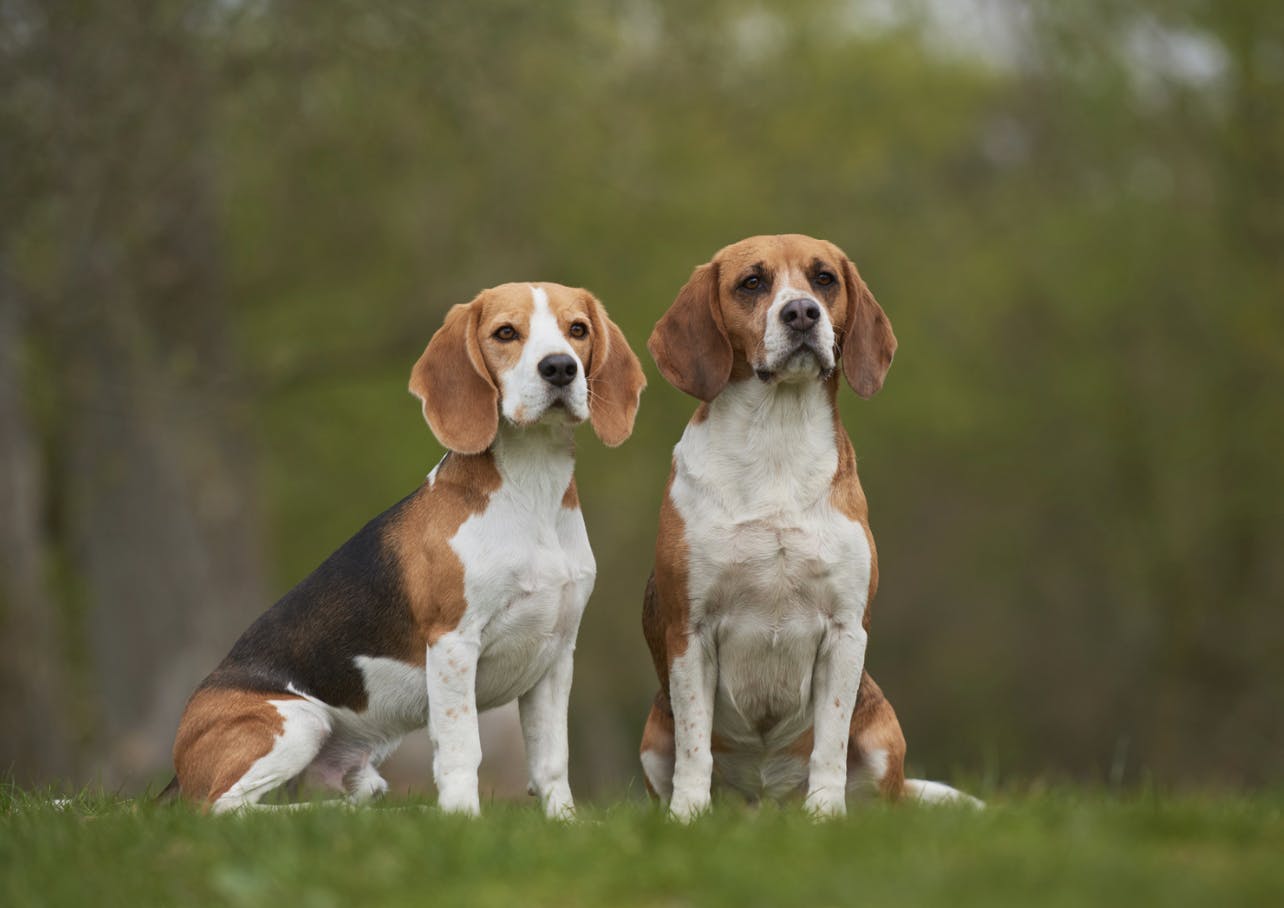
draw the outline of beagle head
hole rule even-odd
[[[840,364],[849,384],[864,399],[880,390],[897,345],[889,321],[848,257],[830,242],[796,234],[753,237],[726,247],[695,271],[653,331],[648,346],[664,377],[681,390],[705,401],[713,400],[732,380],[755,378],[767,384],[826,380]]]
[[[600,302],[587,291],[550,283],[509,283],[484,291],[469,303],[454,306],[412,370],[409,389],[422,400],[424,416],[436,437],[445,447],[464,454],[485,451],[494,440],[501,417],[518,428],[543,423],[577,424],[589,420],[604,443],[614,447],[630,436],[645,379],[639,363],[619,328],[608,318]]]

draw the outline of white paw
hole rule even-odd
[[[823,819],[840,818],[846,816],[846,803],[845,790],[841,788],[821,788],[809,792],[805,801],[805,808],[814,819]]]
[[[569,821],[575,819],[575,812],[573,800],[568,787],[561,790],[555,790],[549,793],[544,799],[544,813],[550,819]]]
[[[674,795],[670,802],[669,809],[670,816],[682,823],[689,823],[710,809],[711,801],[708,790],[701,792],[695,792],[675,791]]]
[[[350,789],[348,797],[349,801],[354,804],[364,804],[385,794],[389,788],[388,784],[372,766],[366,766],[354,781]]]
[[[445,813],[462,814],[475,817],[480,815],[480,806],[477,788],[473,786],[449,786],[439,789],[438,802],[439,809]]]

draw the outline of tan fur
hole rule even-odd
[[[485,510],[491,494],[500,488],[501,478],[490,452],[477,455],[449,454],[438,469],[433,483],[425,483],[403,511],[403,516],[388,534],[388,542],[397,555],[416,622],[417,638],[407,642],[407,661],[424,665],[426,647],[457,626],[467,606],[464,594],[464,567],[448,542],[468,518]]]
[[[900,724],[890,703],[872,677],[867,672],[862,674],[857,701],[850,727],[848,754],[848,764],[853,767],[862,763],[872,751],[883,750],[886,754],[886,772],[878,782],[879,793],[890,800],[896,800],[902,795],[905,781],[904,766],[906,743]]]
[[[889,321],[851,261],[843,257],[844,278],[850,310],[842,338],[842,363],[844,374],[850,386],[863,398],[869,399],[881,388],[897,347],[897,342]]]
[[[668,494],[674,478],[672,466],[665,490],[659,518],[653,579],[648,584],[643,617],[645,635],[662,682],[663,692],[668,693],[668,665],[686,651],[689,640],[688,630],[689,610],[687,564],[688,553],[683,520]]]
[[[434,434],[445,447],[461,453],[479,453],[489,447],[498,429],[498,391],[483,356],[479,341],[480,303],[490,291],[486,291],[469,303],[454,306],[448,313],[442,327],[436,332],[412,370],[409,388],[422,402],[424,416]]]
[[[284,728],[284,717],[269,700],[299,699],[285,694],[265,694],[229,689],[202,689],[193,695],[182,716],[173,751],[174,762],[181,791],[184,797],[208,805],[221,796],[245,774],[254,763],[271,751],[274,743]]]
[[[696,269],[671,306],[656,325],[649,339],[648,348],[665,378],[677,388],[704,401],[712,400],[726,385],[730,378],[733,365],[733,353],[722,318],[722,309],[718,302],[718,271],[716,263],[709,263]]]
[[[591,350],[587,358],[580,354],[586,364],[590,406],[590,419],[595,432],[603,443],[610,447],[618,446],[631,434],[641,393],[646,385],[646,379],[640,363],[628,344],[622,332],[607,316],[604,307],[590,294],[583,292],[584,301],[588,308],[592,331],[590,336]]]
[[[830,288],[815,288],[819,299],[827,307],[839,339],[840,359],[846,380],[859,395],[868,399],[881,387],[897,346],[889,321],[850,259],[832,243],[797,234],[752,237],[721,249],[710,262],[697,268],[655,327],[648,346],[663,376],[681,390],[705,402],[713,399],[730,381],[751,379],[753,363],[760,359],[766,309],[754,295],[741,289],[742,281],[752,273],[761,273],[803,290],[809,287],[808,269],[819,262],[837,278]]]
[[[490,446],[498,428],[498,376],[510,369],[522,354],[521,340],[529,336],[532,287],[542,289],[568,343],[585,366],[589,393],[590,420],[597,435],[607,446],[618,446],[631,434],[641,393],[647,383],[641,366],[619,328],[610,320],[600,302],[588,291],[552,283],[508,283],[484,291],[470,302],[453,307],[412,370],[409,389],[423,401],[424,417],[443,446],[461,453],[480,453]],[[494,335],[503,326],[513,327],[518,340],[505,342]],[[573,337],[568,330],[578,321],[589,329],[582,337]]]
[[[879,575],[877,551],[868,520],[868,503],[857,473],[857,463],[854,448],[840,419],[837,408],[837,380],[831,377],[828,388],[834,410],[834,431],[839,460],[831,488],[830,500],[835,509],[851,520],[861,525],[870,548],[870,583],[862,624],[868,632],[874,599],[878,589]]]
[[[577,487],[573,476],[564,493],[561,503],[562,508],[572,510],[580,508]]]
[[[665,694],[661,692],[656,695],[645,724],[640,749],[641,754],[652,754],[671,760],[675,749],[674,720]],[[659,796],[644,773],[643,778],[649,794],[654,798]]]

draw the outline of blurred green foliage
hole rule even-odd
[[[874,613],[870,666],[900,714],[918,772],[1049,773],[1128,783],[1144,778],[1240,784],[1278,780],[1284,735],[1281,405],[1284,344],[1284,8],[1269,0],[1039,3],[681,2],[674,0],[439,3],[349,1],[188,4],[210,106],[199,148],[212,188],[234,356],[226,368],[253,432],[275,594],[289,587],[365,521],[414,487],[441,454],[405,389],[409,368],[449,307],[498,282],[538,278],[588,287],[601,298],[645,361],[650,379],[633,439],[611,452],[582,431],[577,475],[600,575],[581,635],[571,724],[579,786],[617,791],[635,774],[635,744],[655,682],[637,624],[668,457],[694,404],[664,383],[643,351],[649,330],[693,268],[723,245],[754,233],[803,232],[833,240],[853,257],[893,322],[901,347],[884,391],[870,403],[840,399],[870,500],[883,580]],[[9,238],[16,269],[39,287],[49,269],[45,220],[33,215]],[[130,90],[181,91],[160,81]]]

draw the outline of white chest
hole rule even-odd
[[[559,508],[540,511],[521,498],[495,495],[486,511],[468,519],[450,542],[464,566],[467,609],[458,631],[478,644],[477,703],[482,710],[507,702],[527,691],[574,638],[595,577],[595,564],[580,511]]]
[[[688,553],[688,583],[692,622],[708,650],[717,654],[718,674],[715,727],[720,734],[742,741],[769,745],[790,741],[810,725],[812,678],[818,653],[834,623],[861,622],[868,594],[872,558],[863,527],[835,509],[829,499],[837,462],[837,449],[829,403],[803,393],[775,414],[760,406],[712,407],[707,421],[689,428],[675,451],[675,475],[670,494],[684,524]]]

